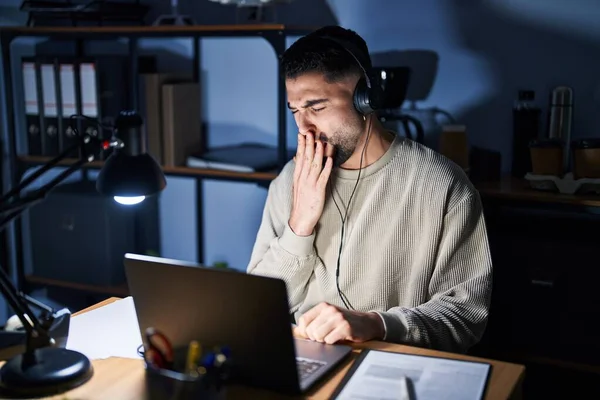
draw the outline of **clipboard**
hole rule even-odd
[[[430,380],[438,376],[440,380],[431,382],[440,386],[440,390],[447,391],[443,381],[443,372],[446,368],[448,374],[454,371],[452,388],[456,391],[455,398],[463,400],[479,400],[484,399],[487,392],[492,370],[492,364],[481,361],[463,360],[451,358],[382,350],[363,349],[332,394],[331,399],[340,400],[351,398],[350,393],[356,388],[365,387],[372,393],[380,389],[384,386],[391,390],[393,385],[399,386],[399,375],[394,376],[394,373],[405,372],[404,376],[408,377],[410,399],[427,400],[436,396],[430,397],[422,395],[417,396],[419,387],[419,379]],[[460,377],[456,375],[461,370],[470,370],[466,379],[472,379],[471,386],[468,387],[457,382]],[[372,379],[365,374],[368,368],[373,366],[381,370],[382,376],[376,376],[376,372],[369,373]],[[427,385],[429,391],[434,391],[429,381]],[[396,399],[405,398],[398,391]],[[378,388],[376,384],[377,380],[382,386]],[[446,391],[445,398],[451,399]],[[385,374],[389,375],[382,378]],[[389,370],[384,373],[385,369]]]

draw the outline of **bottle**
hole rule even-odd
[[[512,162],[511,175],[515,177],[522,178],[532,169],[529,144],[534,139],[538,138],[540,130],[541,109],[535,103],[535,92],[531,90],[520,90],[518,93],[518,98],[513,107],[513,121]]]
[[[564,150],[563,159],[563,172],[566,173],[570,170],[570,160],[571,148],[570,143],[571,139],[573,104],[573,92],[570,87],[560,86],[554,89],[552,93],[549,115],[549,126],[548,137],[552,139],[557,139],[563,142]]]

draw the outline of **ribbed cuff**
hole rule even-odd
[[[314,252],[314,245],[315,235],[314,231],[310,236],[299,236],[295,234],[289,226],[289,224],[286,224],[284,231],[282,235],[279,239],[279,244],[284,250],[293,255],[300,257],[304,257],[308,256]]]
[[[401,343],[406,341],[407,328],[408,324],[403,314],[398,313],[388,312],[376,312],[382,319],[384,324],[385,332],[384,341],[387,341],[397,343]]]
[[[387,327],[385,319],[383,317],[380,312],[375,312],[380,318],[382,321],[384,329],[384,334],[382,340],[383,341],[385,341],[387,338]]]

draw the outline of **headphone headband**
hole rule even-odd
[[[353,99],[354,105],[357,111],[363,115],[367,115],[380,108],[383,103],[383,95],[376,76],[371,75],[372,69],[370,64],[369,55],[362,51],[357,46],[350,42],[343,39],[336,38],[326,35],[319,35],[318,37],[335,43],[349,53],[363,72],[364,79],[360,79],[354,92]],[[369,64],[368,69],[365,66],[367,62]],[[361,62],[361,58],[364,58],[364,62]]]

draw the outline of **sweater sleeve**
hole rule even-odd
[[[379,314],[383,318],[386,334],[385,341],[402,343],[454,352],[466,352],[469,348],[480,340],[487,322],[492,285],[492,264],[487,235],[480,197],[477,192],[472,192],[446,212],[434,268],[428,288],[428,302],[413,308],[403,307],[395,307]]]
[[[291,188],[278,178],[270,185],[260,225],[247,270],[248,273],[282,279],[286,284],[290,309],[292,313],[296,311],[305,299],[309,280],[316,265],[321,262],[314,247],[315,234],[308,236],[299,236],[295,234],[288,224],[290,208],[289,201],[290,196],[285,195],[284,191],[288,189],[291,193]]]

